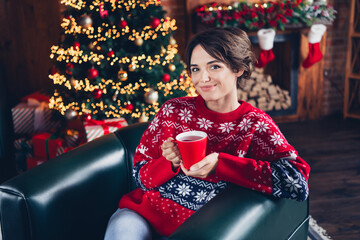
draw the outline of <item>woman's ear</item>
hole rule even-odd
[[[234,71],[236,76],[239,77],[243,75],[244,71],[245,70],[240,70],[236,71],[237,70]]]

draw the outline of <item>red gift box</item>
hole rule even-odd
[[[39,165],[40,165],[46,161],[46,159],[44,159],[36,157],[30,157],[29,159],[28,157],[26,161],[27,165],[27,170],[28,170]]]
[[[62,146],[64,145],[64,140],[49,133],[43,133],[35,135],[34,135],[32,139],[33,143],[33,150],[34,156],[46,159],[51,159],[56,157],[57,149]]]

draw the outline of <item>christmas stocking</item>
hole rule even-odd
[[[275,59],[275,57],[272,49],[273,49],[275,35],[275,30],[271,29],[261,29],[257,32],[260,48],[261,50],[259,58],[256,64],[256,67],[261,68],[265,67],[267,64]]]
[[[322,24],[313,24],[308,35],[308,39],[309,51],[307,58],[303,61],[302,65],[304,68],[308,68],[314,64],[315,63],[321,60],[323,56],[320,50],[320,48],[319,44],[323,35],[324,34],[326,30],[326,26]]]

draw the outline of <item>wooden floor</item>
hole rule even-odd
[[[348,119],[344,120],[341,115],[324,117],[319,120],[291,123],[282,123],[278,124],[281,130],[288,140],[296,149],[301,157],[309,163],[311,167],[309,183],[310,191],[310,213],[320,226],[324,228],[331,237],[336,240],[360,240],[360,120],[354,119]]]

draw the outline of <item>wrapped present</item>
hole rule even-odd
[[[65,133],[64,139],[67,147],[75,147],[79,145],[81,141],[81,137],[79,131],[72,129],[67,129]]]
[[[32,156],[33,150],[32,139],[27,138],[23,137],[21,138],[15,139],[14,144],[15,152],[21,152],[28,157]]]
[[[56,157],[57,149],[62,146],[64,146],[64,139],[60,138],[53,134],[47,133],[40,133],[42,134],[37,134],[32,137],[33,146],[33,150],[34,156],[42,158],[47,160]]]
[[[59,156],[73,149],[73,147],[64,147],[62,146],[58,148],[57,151],[56,156]]]
[[[125,119],[123,118],[114,118],[116,119],[96,120],[88,120],[84,122],[84,124],[86,135],[87,141],[89,142],[99,137],[109,133],[114,132],[119,129],[123,127],[128,125]]]
[[[37,157],[31,157],[26,159],[27,166],[27,170],[28,170],[39,165],[40,165],[46,161],[46,159],[44,159]]]
[[[32,139],[26,138],[17,138],[19,139],[15,139],[14,143],[15,155],[15,161],[16,169],[18,173],[22,173],[22,172],[26,171],[27,167],[26,159],[29,158],[33,157],[33,152]]]
[[[12,114],[14,129],[15,134],[30,134],[47,131],[56,128],[60,127],[61,123],[61,120],[54,120],[52,117],[53,110],[48,108],[48,102],[44,101],[40,102],[39,100],[32,98],[25,98],[27,102],[22,102],[15,106],[12,110]]]

